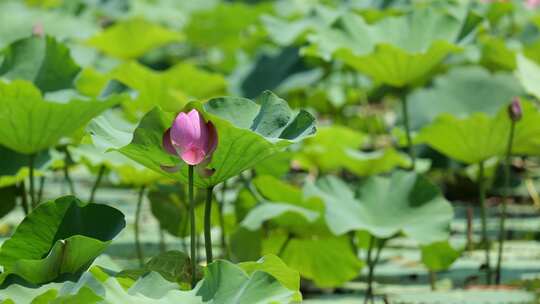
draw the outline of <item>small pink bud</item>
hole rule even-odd
[[[44,35],[44,28],[42,24],[38,22],[39,23],[34,24],[32,28],[32,34],[37,37],[43,37]]]
[[[511,120],[515,122],[519,121],[522,117],[523,113],[522,114],[522,109],[520,99],[517,97],[515,97],[512,101],[508,107],[508,113]]]
[[[175,119],[172,125],[163,135],[162,141],[164,150],[173,155],[177,155],[186,163],[190,165],[208,164],[212,154],[215,150],[217,146],[217,132],[213,124],[204,120],[197,110],[193,109],[187,114],[183,112],[179,113]]]
[[[527,0],[526,3],[526,7],[530,9],[534,9],[538,7],[540,4],[540,0]]]

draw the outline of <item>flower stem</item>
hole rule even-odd
[[[507,202],[511,194],[510,183],[510,177],[511,157],[513,141],[514,134],[515,128],[515,121],[512,120],[510,130],[507,146],[506,157],[504,169],[505,194],[502,203],[502,208],[500,217],[499,230],[499,244],[497,261],[495,275],[495,282],[498,286],[501,282],[501,271],[503,252],[504,242],[506,237],[505,226],[506,216]]]
[[[247,179],[246,178],[243,174],[240,174],[239,177],[242,182],[243,183],[245,188],[246,188],[256,201],[257,203],[257,205],[265,202],[266,201],[254,186],[252,182]]]
[[[277,253],[277,256],[282,258],[283,253],[284,255],[285,250],[289,244],[293,237],[291,233],[288,233],[286,238],[284,242],[281,246]]]
[[[468,205],[467,210],[467,230],[466,228],[467,234],[467,245],[466,247],[469,252],[471,252],[474,250],[473,233],[473,223],[474,211],[472,207]]]
[[[374,299],[373,284],[375,269],[380,257],[383,248],[387,240],[388,239],[378,239],[372,235],[370,239],[367,255],[368,273],[367,281],[368,285],[364,300],[364,303],[368,303],[368,301],[373,302]],[[377,246],[374,259],[372,256],[375,246]]]
[[[372,297],[372,285],[374,268],[372,264],[372,252],[374,248],[375,238],[376,237],[372,236],[371,235],[368,247],[366,262],[368,267],[367,286],[367,288],[364,299],[364,304],[367,304],[368,302]]]
[[[65,156],[64,160],[64,164],[63,168],[64,178],[68,185],[69,189],[71,195],[75,195],[75,190],[74,185],[69,173],[69,163],[71,159],[71,156],[66,146],[64,149]]]
[[[411,166],[409,169],[412,171],[414,171],[416,167],[416,159],[415,152],[413,148],[413,144],[412,139],[410,127],[409,118],[407,99],[405,95],[401,103],[402,105],[402,112],[404,125],[406,133],[406,137],[407,143],[408,153],[411,160]]]
[[[166,243],[164,230],[160,227],[159,228],[159,247],[160,253],[162,253],[166,252],[167,248]]]
[[[436,289],[436,272],[432,270],[429,270],[428,275],[429,275],[430,287],[432,291],[435,291]]]
[[[37,197],[37,201],[39,202],[41,201],[43,197],[43,193],[45,181],[45,177],[46,176],[42,175],[39,180],[39,185]]]
[[[206,260],[207,264],[212,263],[213,259],[212,249],[211,228],[211,215],[212,201],[212,197],[213,187],[208,187],[207,190],[205,207],[204,216],[204,232],[205,244]]]
[[[93,203],[94,201],[96,192],[99,186],[103,176],[105,172],[106,167],[103,165],[101,165],[99,169],[98,174],[95,181],[93,186],[91,190],[90,196],[88,201],[89,203]]]
[[[189,165],[188,170],[188,192],[190,207],[189,205],[190,223],[190,246],[191,268],[191,287],[194,288],[196,284],[196,266],[197,262],[196,249],[196,234],[195,211],[194,188],[194,167],[191,165]]]
[[[226,258],[228,258],[228,248],[226,240],[226,233],[224,216],[224,212],[225,198],[227,187],[227,183],[228,182],[224,181],[222,187],[221,202],[219,205],[218,211],[219,217],[219,222],[221,233],[221,240],[222,252],[223,252],[222,256]]]
[[[486,284],[491,284],[491,274],[490,257],[490,253],[489,242],[487,232],[487,209],[485,199],[486,192],[485,187],[484,164],[484,160],[479,163],[478,179],[479,191],[479,201],[481,209],[482,236],[482,244],[485,250],[485,258],[486,280]]]
[[[28,215],[30,210],[29,209],[26,190],[25,181],[23,180],[20,184],[20,191],[21,199],[21,203],[25,216]]]
[[[141,267],[144,265],[144,255],[142,246],[140,240],[140,221],[141,209],[144,196],[145,186],[141,186],[140,190],[139,191],[137,205],[136,209],[134,230],[135,236],[135,241],[138,260]]]
[[[32,209],[36,207],[37,203],[36,202],[35,192],[34,181],[34,164],[35,154],[34,156],[33,154],[29,156],[29,178],[30,190],[29,188],[30,194],[29,192],[31,204]]]

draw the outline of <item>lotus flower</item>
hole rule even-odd
[[[215,127],[210,121],[207,123],[195,108],[188,113],[181,112],[176,117],[171,127],[167,129],[163,136],[163,148],[170,154],[177,156],[189,165],[205,167],[210,162],[212,154],[215,150],[217,146],[217,133]],[[176,171],[176,168],[161,166],[165,171]]]
[[[510,105],[508,107],[508,114],[511,120],[515,122],[519,121],[522,117],[522,109],[520,101],[521,100],[517,97],[515,97],[512,101]]]

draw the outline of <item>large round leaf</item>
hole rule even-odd
[[[429,270],[434,271],[441,271],[446,270],[461,256],[461,251],[454,249],[448,241],[440,241],[427,245],[421,246],[421,261]]]
[[[314,237],[307,239],[295,238],[291,239],[282,254],[282,258],[287,265],[296,270],[304,277],[312,280],[318,287],[333,287],[340,286],[346,282],[358,276],[363,265],[351,248],[349,239],[345,237]],[[273,241],[270,239],[264,241],[268,242]]]
[[[78,129],[84,126],[91,119],[106,109],[120,102],[122,98],[121,96],[114,96],[102,101],[98,100],[72,100],[66,103],[47,101],[43,99],[39,90],[27,81],[14,81],[8,84],[0,81],[0,144],[23,154],[34,154],[44,149],[54,146],[60,138],[71,135]]]
[[[260,270],[256,270],[249,275],[239,267],[225,260],[220,260],[208,265],[204,279],[198,286],[197,295],[202,296],[204,303],[236,303],[240,304],[265,303],[290,303],[296,295],[295,292],[285,287],[274,277],[268,273]]]
[[[223,94],[226,86],[225,79],[221,75],[203,70],[193,65],[185,63],[178,64],[165,71],[154,71],[142,65],[135,62],[129,62],[119,66],[112,71],[110,76],[134,90],[138,93],[136,99],[132,101],[125,102],[123,106],[130,114],[135,115],[147,112],[155,106],[159,106],[166,111],[175,111],[182,108],[186,104],[189,99],[204,99],[215,96],[219,96]]]
[[[151,272],[135,281],[125,277],[121,278],[115,277],[96,266],[86,273],[74,284],[63,284],[51,283],[38,288],[30,288],[17,285],[11,285],[0,293],[0,300],[10,304],[12,300],[19,304],[42,303],[85,303],[92,304],[96,303],[109,304],[127,303],[134,304],[198,304],[209,303],[264,304],[268,303],[285,304],[300,300],[298,273],[286,266],[279,258],[272,256],[266,256],[257,262],[248,263],[237,265],[221,260],[208,265],[204,279],[193,289],[188,291],[179,290],[179,285],[166,280],[157,272]]]
[[[369,25],[359,16],[352,13],[345,14],[336,20],[330,28],[321,31],[310,37],[312,44],[304,50],[306,54],[320,57],[328,60],[332,57],[339,59],[361,72],[368,75],[377,81],[394,86],[400,87],[412,84],[420,80],[430,72],[450,53],[460,49],[452,43],[458,38],[461,27],[460,21],[448,15],[444,15],[434,10],[428,9],[421,9],[404,16],[386,18],[373,25]]]
[[[326,205],[325,218],[330,229],[335,235],[340,235],[349,231],[366,230],[378,238],[389,238],[399,233],[403,233],[421,243],[425,244],[446,239],[449,234],[449,226],[453,216],[453,210],[451,205],[441,194],[438,188],[423,177],[411,172],[397,171],[388,177],[372,177],[366,181],[359,190],[359,195],[357,199],[348,185],[336,177],[330,176],[325,177],[314,183],[307,183],[305,190],[307,194],[320,197]]]
[[[367,135],[344,126],[337,125],[320,127],[315,136],[307,139],[302,143],[303,148],[295,154],[295,159],[301,163],[304,167],[317,169],[323,171],[335,170],[343,166],[344,161],[347,157],[346,152],[347,149],[360,149],[362,144],[366,143]]]
[[[341,60],[357,70],[369,76],[375,80],[392,86],[399,87],[414,84],[430,73],[448,54],[461,50],[452,44],[445,41],[436,41],[425,52],[411,53],[389,44],[379,44],[371,54],[367,55],[358,55],[347,49],[338,50],[335,54],[336,58]]]
[[[157,24],[152,23],[140,18],[136,18],[120,22],[108,28],[104,31],[94,36],[87,41],[88,44],[96,48],[109,55],[123,59],[134,59],[143,55],[147,52],[153,49],[170,43],[182,41],[183,37],[180,33],[169,30]]]
[[[302,216],[306,221],[313,222],[320,216],[317,212],[291,204],[275,202],[266,202],[253,208],[242,221],[241,225],[250,230],[256,230],[260,229],[264,222],[276,218],[287,215],[291,216],[296,214]]]
[[[295,301],[301,301],[302,297],[299,291],[300,289],[300,278],[299,274],[296,270],[289,268],[279,257],[269,254],[264,256],[256,262],[246,262],[238,264],[241,268],[249,274],[251,274],[257,271],[262,271],[268,273],[278,280],[283,286],[291,290],[296,292]]]
[[[34,36],[19,40],[13,43],[3,51],[4,59],[0,66],[0,76],[11,80],[20,79],[31,81],[43,92],[72,88],[74,79],[78,75],[80,68],[72,59],[68,48],[50,36],[42,37]]]
[[[526,91],[531,94],[540,99],[540,84],[539,86],[540,78],[540,66],[533,61],[522,55],[517,56],[517,62],[518,68],[516,73],[518,78],[521,82]]]
[[[31,283],[38,284],[60,279],[65,276],[77,275],[84,271],[97,256],[102,253],[110,242],[125,226],[124,215],[119,211],[106,205],[96,204],[86,204],[71,196],[66,196],[42,204],[25,218],[17,228],[13,236],[5,242],[0,249],[0,263],[4,268],[3,278],[10,274],[16,275]]]
[[[470,164],[477,163],[493,157],[505,156],[511,121],[504,106],[495,117],[482,113],[476,113],[466,118],[461,119],[450,115],[442,115],[433,123],[422,129],[416,140],[420,143],[425,143],[449,157]],[[538,155],[540,151],[540,126],[538,122],[540,118],[540,113],[533,104],[525,102],[522,104],[523,110],[523,118],[516,123],[512,152],[518,154]]]
[[[411,125],[415,130],[431,122],[438,116],[443,113],[451,114],[460,117],[466,116],[476,112],[484,112],[492,115],[497,113],[502,106],[508,104],[513,97],[521,94],[522,90],[516,78],[510,74],[501,72],[492,74],[480,67],[472,66],[474,67],[458,67],[451,70],[446,74],[436,78],[433,87],[416,91],[408,97],[408,103],[411,116]]]
[[[198,109],[206,119],[211,121],[215,125],[218,135],[218,143],[217,148],[208,167],[215,170],[214,174],[207,178],[196,176],[195,183],[198,187],[207,187],[218,184],[239,173],[254,166],[261,161],[278,152],[291,143],[315,133],[315,118],[307,112],[301,111],[294,115],[285,101],[270,92],[265,92],[257,103],[248,99],[228,97],[213,99],[204,104],[196,102],[190,103],[188,107]],[[165,130],[171,126],[175,114],[162,111],[156,108],[145,116],[134,133],[131,143],[118,149],[121,153],[151,169],[177,180],[188,182],[188,166],[178,158],[168,154],[162,147],[162,136]],[[170,166],[177,166],[180,170],[175,173],[169,173],[163,170],[161,165]]]

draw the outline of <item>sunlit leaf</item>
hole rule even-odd
[[[46,92],[64,89],[72,88],[74,80],[77,75],[80,71],[80,67],[71,58],[69,49],[54,38],[49,36],[43,37],[32,36],[27,38],[16,41],[3,50],[4,59],[0,66],[0,76],[10,80],[21,79],[33,82],[42,92]]]
[[[452,17],[429,9],[416,10],[410,15],[386,18],[373,25],[369,25],[360,17],[351,13],[346,14],[335,21],[332,27],[311,37],[312,44],[304,50],[307,55],[315,55],[327,60],[334,57],[343,61],[359,71],[368,75],[377,81],[394,86],[401,87],[413,84],[419,81],[429,73],[449,54],[459,50],[453,43],[458,36],[461,27],[459,21]]]
[[[413,172],[396,171],[388,177],[375,176],[368,179],[359,189],[359,194],[357,198],[348,185],[336,177],[328,176],[321,179],[315,184],[307,184],[305,190],[307,195],[320,197],[324,202],[326,206],[325,218],[329,227],[334,234],[339,235],[356,230],[367,230],[377,238],[389,238],[401,232],[423,244],[446,239],[449,234],[449,226],[453,216],[453,210],[451,205],[442,195],[439,189],[423,177]]]
[[[147,21],[141,18],[135,18],[120,22],[106,29],[102,32],[90,38],[87,42],[90,45],[109,55],[123,59],[134,59],[143,55],[147,52],[153,49],[164,45],[183,40],[183,35],[177,32],[169,30],[159,25]]]
[[[438,271],[447,270],[460,256],[461,252],[455,249],[450,245],[448,241],[440,241],[442,242],[437,242],[427,245],[421,246],[421,258],[422,262],[429,270],[434,271]]]
[[[249,275],[238,266],[223,260],[219,260],[207,266],[207,274],[199,286],[197,291],[197,295],[202,296],[204,303],[228,303],[232,302],[240,304],[263,303],[290,303],[292,299],[296,296],[294,292],[285,287],[275,278],[268,273],[260,270],[255,271]]]
[[[348,239],[343,237],[339,238],[333,237],[317,238],[315,237],[311,239],[291,239],[284,250],[281,256],[284,262],[290,267],[300,272],[303,277],[313,280],[316,285],[320,287],[330,287],[339,286],[348,281],[358,276],[359,272],[363,265],[353,252]]]
[[[180,63],[165,71],[154,71],[146,67],[135,62],[130,62],[122,65],[117,68],[111,73],[111,77],[119,81],[139,93],[133,102],[127,102],[123,104],[131,114],[142,114],[150,110],[155,106],[159,106],[166,111],[177,112],[191,99],[204,99],[224,94],[226,85],[224,78],[218,74],[205,71],[187,63]]]
[[[522,55],[518,55],[517,60],[517,70],[516,74],[521,83],[527,92],[533,95],[537,98],[540,98],[540,66],[533,61],[529,59]]]
[[[408,97],[408,102],[412,127],[416,129],[431,122],[438,116],[444,113],[451,114],[458,117],[464,117],[476,112],[484,112],[492,115],[497,113],[502,106],[508,104],[513,97],[520,95],[522,91],[518,82],[512,75],[505,73],[490,73],[480,67],[456,67],[446,74],[436,78],[433,87],[424,89],[417,90]]]
[[[106,109],[118,104],[124,97],[118,96],[113,96],[105,100],[72,100],[67,103],[61,103],[44,100],[37,88],[25,81],[15,81],[8,84],[0,81],[0,143],[11,149],[24,154],[34,154],[42,150],[56,145],[60,138],[71,135],[78,129],[82,127],[91,119]]]
[[[263,271],[270,274],[275,278],[285,287],[297,293],[294,298],[294,301],[302,301],[302,296],[299,291],[300,289],[300,277],[298,272],[293,269],[289,268],[280,258],[274,255],[269,254],[263,257],[255,262],[246,262],[238,264],[240,267],[250,275],[256,271]]]

